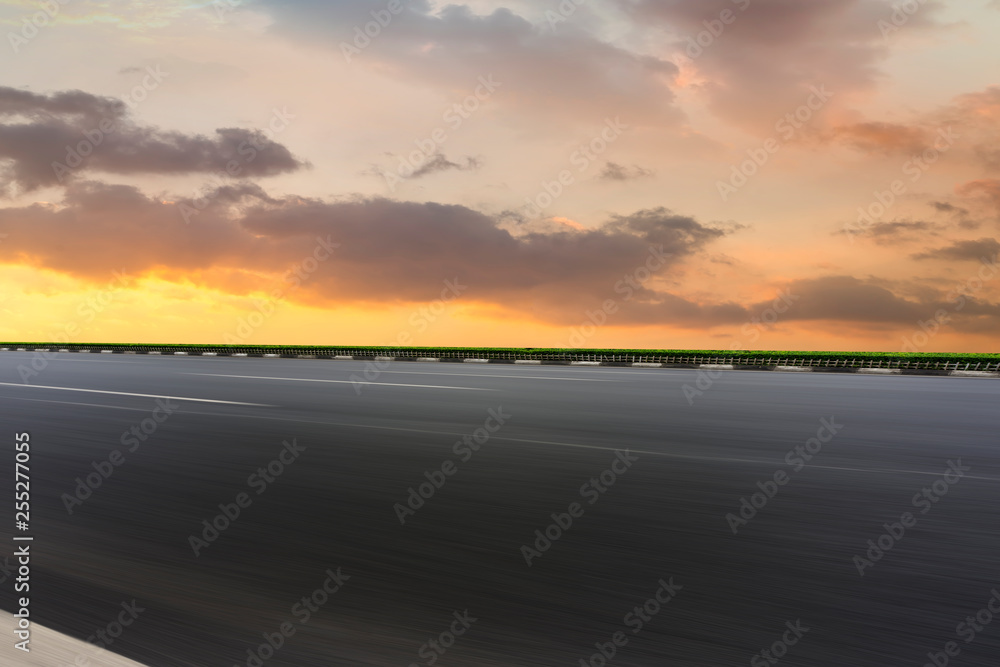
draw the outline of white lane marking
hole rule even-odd
[[[610,380],[590,378],[572,378],[556,377],[491,374],[465,373],[461,374],[455,373],[443,373],[412,371],[400,371],[384,370],[380,373],[410,374],[425,375],[436,375],[477,378],[478,377],[503,378],[526,379],[552,380],[557,381],[580,381],[603,382],[614,382],[619,380]]]
[[[132,408],[119,406],[60,401],[45,399],[32,399],[20,397],[6,397],[2,400],[17,400],[31,402],[36,402],[78,406],[113,409],[131,411],[145,412],[146,413],[151,411],[147,408]]]
[[[173,400],[207,403],[237,405],[259,407],[277,407],[272,405],[198,398],[123,392],[78,388],[60,387],[0,382],[0,386],[68,391],[126,396],[152,398],[175,399]]]
[[[909,474],[942,477],[942,471],[932,472],[925,471],[884,469],[862,469],[845,467],[829,466],[824,466],[806,464],[807,469],[808,468],[869,473],[896,474]],[[962,479],[972,479],[990,481],[1000,481],[1000,479],[996,478],[967,475],[962,475]]]
[[[291,378],[264,376],[252,376],[217,374],[195,373],[183,373],[189,375],[232,378],[266,380],[300,382],[312,382],[346,384],[360,384],[378,386],[387,386],[457,390],[482,391],[499,391],[494,389],[467,387],[460,387],[433,385],[422,385],[389,383],[362,381],[340,380],[316,379]]]
[[[669,458],[713,462],[739,463],[780,467],[786,465],[783,461],[701,456],[633,449],[628,447],[615,447],[503,437],[493,435],[490,439],[529,444],[539,444],[555,446],[615,452],[627,449],[631,453]],[[241,419],[258,419],[330,426],[418,433],[463,438],[467,433],[452,432],[340,422],[307,420],[290,417],[254,415],[237,415]],[[941,477],[941,472],[887,469],[859,469],[831,466],[823,466],[806,464],[808,468],[881,474],[909,474]],[[232,414],[197,412],[188,412],[184,414],[232,418]],[[996,482],[1000,482],[1000,478],[964,475],[964,478]]]
[[[86,363],[102,363],[106,364],[113,363],[135,363],[131,361],[104,359],[85,359],[67,358],[56,356],[54,356],[62,353],[53,353],[53,356],[46,361],[50,362],[61,361],[68,361]]]

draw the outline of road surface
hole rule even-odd
[[[537,666],[569,665],[658,666],[787,665],[875,667],[928,664],[930,653],[964,667],[995,667],[1000,651],[1000,598],[1000,520],[999,381],[986,379],[724,372],[710,380],[696,371],[395,362],[379,368],[367,362],[62,354],[23,383],[18,368],[30,365],[30,353],[2,353],[0,365],[4,469],[14,470],[14,434],[28,431],[31,444],[31,615],[35,623],[78,640],[110,641],[109,650],[147,666]],[[5,499],[0,508],[0,540],[13,545],[13,503]],[[0,609],[16,612],[12,578],[0,573]],[[13,475],[4,475],[0,494],[12,498]]]

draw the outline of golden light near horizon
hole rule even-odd
[[[457,5],[402,3],[392,12],[379,2],[223,2],[212,3],[6,3],[0,10],[6,42],[0,50],[0,339],[50,340],[62,333],[82,341],[390,345],[405,334],[413,345],[589,347],[902,350],[945,313],[919,351],[995,352],[1000,320],[1000,84],[994,75],[1000,12],[994,3],[927,3],[903,16],[884,0],[830,0],[793,7],[779,0],[676,2],[601,0],[554,18],[550,8],[485,0]],[[784,297],[789,307],[771,319],[772,303]],[[937,63],[950,75],[928,76],[927,63]]]

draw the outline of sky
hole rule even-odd
[[[1000,0],[518,0],[451,3],[423,0],[3,1],[0,12],[0,341],[721,349],[996,352],[1000,319]]]

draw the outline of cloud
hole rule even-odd
[[[903,243],[909,243],[939,237],[947,233],[953,233],[957,230],[977,230],[984,224],[981,220],[970,217],[969,209],[941,201],[930,201],[927,205],[944,218],[940,221],[920,220],[903,220],[877,221],[865,227],[863,234],[859,234],[857,238],[867,238],[879,245],[888,246]],[[843,228],[830,233],[837,236],[844,233]],[[970,188],[969,193],[974,192]]]
[[[442,153],[436,153],[427,161],[412,173],[409,178],[414,179],[440,172],[452,170],[465,171],[473,171],[481,168],[481,160],[474,157],[467,157],[464,164],[451,161]]]
[[[864,122],[834,128],[831,132],[833,140],[842,142],[867,153],[902,154],[916,154],[922,152],[933,143],[933,132],[923,128],[913,127],[900,124],[879,122]]]
[[[861,122],[838,125],[816,134],[813,138],[824,143],[842,143],[867,154],[895,155],[913,157],[932,150],[941,151],[944,141],[949,145],[959,142],[958,152],[963,154],[962,159],[977,162],[989,171],[1000,171],[1000,86],[991,86],[983,90],[957,96],[950,103],[932,111],[918,115],[907,123]]]
[[[953,261],[978,261],[995,258],[1000,252],[1000,242],[993,238],[983,238],[976,240],[970,240],[958,241],[949,246],[926,251],[912,256],[919,260],[935,259]]]
[[[828,276],[819,278],[792,281],[786,289],[798,298],[793,308],[781,316],[783,321],[828,321],[835,325],[884,325],[917,326],[918,322],[931,318],[941,309],[951,315],[950,327],[957,331],[980,332],[985,321],[993,327],[1000,325],[1000,305],[971,298],[959,310],[954,294],[934,293],[915,300],[902,297],[874,278],[863,280],[850,276]],[[757,312],[768,306],[767,301],[752,307]]]
[[[812,86],[825,86],[835,95],[830,107],[842,107],[874,90],[882,77],[878,66],[890,53],[890,45],[881,34],[876,22],[892,17],[892,6],[881,0],[754,0],[747,2],[728,0],[615,0],[633,19],[638,29],[658,31],[662,39],[672,40],[675,52],[686,55],[697,75],[691,84],[707,97],[712,112],[731,123],[759,133],[773,133],[775,122],[804,103]],[[904,30],[911,31],[934,27],[933,16],[944,4],[932,1],[922,2],[920,11],[909,18]],[[734,16],[727,26],[719,18],[726,10]],[[705,24],[714,22],[718,35],[714,37]]]
[[[243,177],[263,177],[299,170],[307,165],[292,155],[286,147],[273,141],[274,127],[265,132],[236,128],[217,129],[214,137],[164,131],[135,124],[130,118],[126,104],[121,100],[74,91],[43,95],[0,86],[0,177],[25,192],[62,183],[90,172],[133,174],[229,173]]]
[[[618,181],[625,181],[651,177],[655,175],[654,171],[638,166],[627,167],[614,162],[608,161],[598,177],[603,180]]]
[[[127,108],[124,102],[115,98],[95,96],[78,90],[55,93],[48,96],[8,87],[0,87],[0,117],[20,116],[39,119],[55,116],[78,117],[93,123],[105,118],[118,120],[127,116]]]
[[[959,195],[966,196],[984,196],[996,209],[998,214],[1000,214],[1000,179],[982,179],[962,184],[956,187],[956,191]]]
[[[576,22],[562,23],[554,33],[545,22],[537,25],[506,7],[481,15],[466,5],[449,4],[436,11],[427,0],[404,1],[402,12],[395,16],[370,39],[364,36],[364,26],[387,7],[383,0],[356,0],[336,3],[323,0],[263,0],[262,6],[274,17],[273,30],[297,41],[305,40],[335,50],[354,67],[367,67],[389,76],[433,86],[452,94],[468,95],[479,85],[480,77],[496,78],[500,85],[490,101],[504,108],[517,108],[592,123],[604,116],[623,116],[633,125],[675,124],[684,117],[675,107],[670,85],[679,71],[674,63],[606,42],[578,27]]]
[[[565,225],[552,233],[532,232],[516,236],[502,229],[496,219],[462,206],[395,201],[377,198],[330,201],[297,197],[273,198],[249,183],[221,188],[206,199],[208,205],[187,224],[181,211],[181,203],[146,196],[135,187],[88,182],[70,184],[61,204],[0,208],[0,233],[10,234],[0,249],[0,261],[33,265],[97,281],[118,268],[135,275],[175,274],[208,281],[213,272],[278,274],[309,255],[318,238],[330,238],[342,247],[326,272],[310,283],[311,298],[323,303],[416,301],[433,299],[443,280],[460,278],[482,299],[508,304],[535,298],[539,304],[590,304],[591,293],[613,292],[614,284],[646,262],[652,248],[669,256],[664,269],[729,233],[660,208],[612,218],[598,229],[578,230]]]
[[[959,207],[947,202],[940,202],[937,201],[931,202],[931,206],[940,213],[952,213],[963,216],[968,215],[969,211],[965,208]]]
[[[866,229],[866,233],[871,236],[876,243],[882,245],[889,245],[905,241],[911,241],[921,236],[932,235],[937,236],[938,230],[943,229],[941,225],[925,221],[884,221],[875,223]]]
[[[78,181],[67,186],[63,202],[0,209],[0,262],[35,266],[99,283],[117,270],[133,277],[157,277],[241,295],[272,289],[296,265],[312,255],[318,244],[339,244],[333,256],[290,299],[318,307],[347,304],[386,305],[437,299],[446,280],[459,280],[471,301],[490,305],[519,317],[557,325],[576,325],[609,298],[619,303],[616,326],[663,325],[693,329],[744,324],[771,306],[768,299],[755,304],[699,300],[672,293],[673,272],[686,262],[702,261],[710,245],[738,229],[706,224],[661,207],[611,217],[597,228],[581,229],[562,224],[512,235],[496,219],[463,206],[363,198],[324,200],[293,196],[272,198],[256,185],[241,183],[218,189],[190,224],[185,222],[179,203],[147,196],[134,187]],[[782,321],[823,321],[850,326],[908,325],[949,304],[942,295],[907,300],[878,281],[836,276],[792,281],[785,286],[797,299]],[[1000,306],[974,301],[955,318],[957,327],[1000,323]]]

